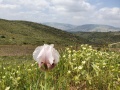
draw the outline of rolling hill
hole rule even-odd
[[[82,44],[84,43],[98,45],[102,45],[114,43],[120,42],[120,31],[118,32],[78,32],[74,32],[70,33],[62,30],[51,27],[41,24],[33,22],[25,21],[16,21],[0,19],[0,45],[40,45],[44,43],[51,44],[51,43],[61,45],[74,45],[75,43]],[[112,26],[111,28],[113,28]]]
[[[29,44],[36,45],[40,45],[44,43],[48,43],[49,44],[53,43],[54,44],[69,45],[73,44],[77,42],[78,43],[84,43],[84,39],[81,39],[74,35],[70,33],[54,28],[40,24],[34,22],[22,21],[16,21],[0,19],[0,45],[21,45],[25,44],[23,45]]]

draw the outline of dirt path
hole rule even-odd
[[[28,55],[32,54],[32,53],[34,50],[36,46],[28,45],[0,45],[0,56],[15,56]]]

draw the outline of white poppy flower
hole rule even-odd
[[[40,69],[43,64],[45,67],[45,69],[52,69],[59,61],[59,56],[60,56],[57,50],[55,49],[53,44],[49,45],[45,44],[42,46],[38,46],[33,53],[33,56],[34,60],[38,62]]]

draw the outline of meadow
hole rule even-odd
[[[120,56],[119,52],[114,52],[107,50],[102,50],[102,51],[94,49],[93,48],[92,46],[85,44],[83,44],[76,48],[75,48],[71,46],[64,49],[60,49],[59,47],[58,51],[60,52],[60,61],[54,69],[48,71],[47,74],[47,78],[45,81],[45,71],[43,71],[39,68],[37,63],[33,60],[32,54],[33,46],[31,51],[30,51],[26,52],[30,54],[11,55],[7,56],[4,55],[0,56],[0,90],[44,90],[44,86],[46,85],[48,89],[49,90],[120,90]]]

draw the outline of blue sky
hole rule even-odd
[[[76,25],[91,24],[102,24],[111,25],[116,27],[120,27],[120,0],[0,0],[0,18],[4,19],[15,20],[24,20],[36,22],[42,23],[40,22],[54,22],[72,24]]]
[[[120,0],[88,0],[89,3],[97,5],[99,8],[106,7],[112,7],[110,8],[115,7],[120,7]]]

